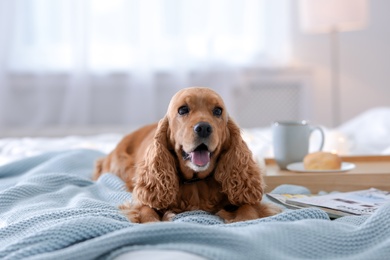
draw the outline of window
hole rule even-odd
[[[11,47],[8,62],[9,69],[19,71],[63,71],[82,70],[99,72],[141,70],[168,70],[176,68],[192,68],[214,66],[238,66],[261,63],[263,65],[285,64],[289,58],[288,43],[288,0],[109,0],[17,0],[9,4],[12,30],[10,30]]]

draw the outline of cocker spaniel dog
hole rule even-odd
[[[174,95],[170,102],[166,116],[156,124],[146,126],[124,137],[117,146],[107,157],[99,159],[96,163],[94,179],[98,178],[102,173],[108,172],[116,174],[125,182],[127,187],[133,194],[132,201],[119,207],[132,222],[141,223],[171,220],[175,215],[184,211],[201,210],[213,213],[224,219],[225,223],[249,220],[270,216],[277,213],[278,209],[271,205],[262,203],[264,184],[261,170],[254,160],[252,154],[243,140],[239,128],[228,115],[222,98],[215,92],[209,88],[197,87],[183,89]]]

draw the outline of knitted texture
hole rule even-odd
[[[272,217],[250,221],[226,224],[217,216],[201,211],[185,212],[176,216],[173,221],[149,224],[133,224],[117,210],[117,206],[127,200],[131,200],[131,194],[125,190],[124,183],[114,175],[106,173],[96,182],[91,181],[94,161],[104,155],[99,152],[90,150],[72,150],[74,151],[53,152],[25,159],[0,167],[0,259],[111,259],[127,251],[143,249],[162,249],[179,250],[196,254],[211,259],[390,259],[390,203],[384,206],[370,217],[344,217],[332,222],[322,210],[311,208],[296,210],[286,210],[282,213]],[[299,192],[306,193],[307,189],[297,186],[286,185],[276,188],[278,193]]]

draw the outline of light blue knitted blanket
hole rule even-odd
[[[0,167],[0,259],[111,259],[126,251],[142,249],[168,249],[185,251],[213,259],[390,259],[390,205],[385,205],[371,217],[344,217],[334,221],[329,220],[326,213],[317,209],[287,210],[276,216],[257,220],[230,224],[225,224],[216,216],[200,211],[188,212],[178,215],[173,221],[153,224],[132,224],[117,210],[116,206],[131,198],[131,194],[125,191],[122,181],[113,175],[105,173],[96,183],[90,180],[94,161],[103,154],[90,150],[72,150],[74,151],[55,152],[25,159]],[[301,186],[280,186],[273,192],[309,192]]]

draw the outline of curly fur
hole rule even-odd
[[[240,129],[230,118],[227,126],[229,131],[230,137],[228,141],[228,150],[221,155],[220,160],[216,169],[215,177],[222,185],[222,190],[228,197],[229,202],[235,205],[254,204],[262,199],[263,189],[264,184],[260,170],[260,169],[254,160],[251,152],[241,136]]]
[[[207,88],[188,88],[180,91],[171,99],[166,116],[159,123],[146,126],[126,136],[108,156],[97,160],[94,175],[95,180],[104,172],[110,172],[116,174],[124,180],[128,189],[133,192],[133,200],[120,206],[121,211],[133,222],[142,223],[160,221],[169,221],[178,213],[189,210],[202,210],[214,213],[224,219],[226,223],[254,219],[269,216],[277,213],[280,209],[261,203],[264,186],[261,170],[253,159],[252,154],[241,136],[240,129],[228,115],[223,101],[217,93]],[[208,149],[202,153],[204,162],[200,163],[192,158],[198,149]],[[201,135],[195,128],[200,124],[207,124],[209,130],[206,135]],[[209,159],[205,160],[206,154],[209,154]],[[187,108],[180,112],[183,107]]]
[[[152,143],[147,149],[145,159],[138,168],[138,177],[134,191],[135,198],[140,203],[156,209],[163,209],[168,207],[176,202],[179,188],[179,180],[175,165],[176,165],[174,157],[167,149],[167,139],[168,119],[165,118],[160,121]]]

